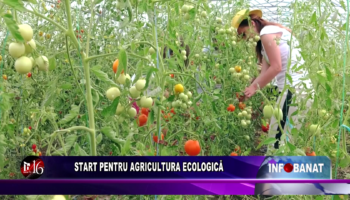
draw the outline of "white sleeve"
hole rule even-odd
[[[276,26],[266,26],[261,30],[260,35],[260,36],[268,34],[271,34],[283,32],[283,31],[280,27]]]

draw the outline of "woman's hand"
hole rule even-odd
[[[245,95],[247,99],[251,97],[255,94],[257,89],[251,85],[252,86],[247,87],[244,92]]]

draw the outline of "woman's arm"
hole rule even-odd
[[[261,65],[261,69],[260,74],[262,74],[266,72],[269,67],[269,65],[263,57]]]
[[[265,59],[263,59],[262,63],[258,64],[258,71],[260,75],[263,73],[265,73],[269,66],[267,62],[266,63]],[[255,81],[256,77],[255,77],[251,80],[251,84]]]
[[[270,67],[264,59],[263,60],[261,73],[254,81],[251,85],[250,87],[252,87],[256,89],[265,87],[265,86],[273,80],[282,69],[282,64],[281,59],[280,50],[274,39],[278,36],[280,35],[278,34],[270,34],[266,35],[263,35],[261,38],[262,44],[268,57],[270,62]]]

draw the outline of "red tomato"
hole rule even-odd
[[[141,114],[138,119],[138,125],[140,126],[144,126],[147,122],[148,117],[144,114]]]
[[[147,108],[142,108],[141,111],[141,113],[147,116],[148,118],[149,113],[149,109]]]
[[[186,141],[186,142],[184,146],[185,150],[185,151],[188,155],[192,156],[196,156],[200,153],[201,149],[199,142],[196,140],[190,140]]]
[[[235,110],[235,106],[233,104],[229,104],[228,108],[227,106],[227,111],[232,112]]]
[[[156,143],[160,142],[158,140],[158,136],[157,135],[153,135],[153,141]]]
[[[262,131],[264,132],[268,132],[269,128],[269,124],[266,124],[266,126],[262,125]]]

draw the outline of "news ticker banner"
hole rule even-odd
[[[24,175],[24,179],[14,180],[0,180],[0,195],[28,194],[83,194],[108,195],[112,194],[127,195],[249,195],[291,195],[350,194],[350,180],[331,180],[332,172],[330,158],[321,156],[313,157],[293,156],[289,157],[267,156],[257,156],[217,157],[212,156],[180,157],[157,156],[147,157],[114,157],[110,156],[100,157],[37,157],[31,156],[25,158],[18,167]]]

